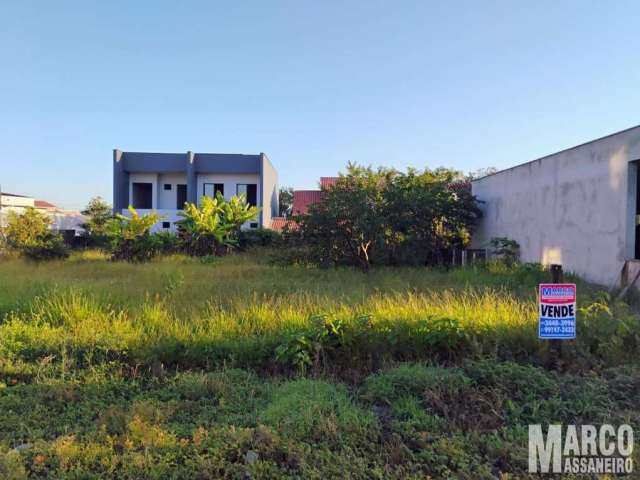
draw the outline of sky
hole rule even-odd
[[[487,167],[505,168],[639,124],[640,120],[640,2],[562,1],[317,1],[55,1],[1,1],[0,7],[0,185],[3,191],[34,196],[66,208],[81,209],[93,195],[112,201],[112,149],[167,152],[266,153],[278,171],[281,185],[315,189],[320,176],[336,175],[350,161],[373,166],[429,168],[444,166],[468,172]]]

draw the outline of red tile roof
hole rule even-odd
[[[56,206],[46,201],[42,200],[35,200],[34,202],[34,206],[37,208],[57,208]]]
[[[307,213],[310,205],[319,201],[321,197],[321,190],[299,190],[294,192],[293,201],[293,206],[292,210],[294,215],[303,215]]]
[[[295,222],[292,220],[285,217],[273,217],[271,220],[271,229],[279,232],[283,230],[285,226],[289,225],[289,228],[295,228]]]
[[[467,180],[460,180],[458,181],[451,182],[448,186],[449,188],[450,189],[454,191],[471,191],[471,182]]]
[[[336,184],[339,177],[320,177],[320,187],[322,188],[326,188],[334,186]]]

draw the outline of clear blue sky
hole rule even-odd
[[[33,195],[72,209],[82,207],[92,195],[112,198],[112,148],[128,150],[267,153],[279,171],[281,185],[314,188],[320,175],[333,175],[349,161],[402,168],[448,166],[469,172],[486,166],[507,167],[640,123],[640,2],[534,1],[439,1],[252,1],[184,1],[5,1],[0,4],[0,180],[3,190]]]

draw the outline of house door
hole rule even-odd
[[[186,203],[187,199],[187,185],[183,184],[178,184],[177,187],[177,194],[176,209],[181,210],[185,209],[184,208],[184,204]]]

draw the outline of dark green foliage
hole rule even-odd
[[[335,361],[345,346],[344,331],[342,321],[335,319],[330,319],[323,315],[314,315],[309,320],[310,327],[306,330],[289,335],[283,343],[276,348],[275,355],[277,361],[287,367],[293,367],[300,373],[306,373],[311,366],[317,372],[322,368],[327,368],[330,360]]]
[[[460,173],[443,168],[418,172],[411,169],[405,174],[386,175],[383,185],[384,213],[388,227],[386,234],[386,254],[391,264],[444,264],[449,262],[451,248],[463,248],[469,243],[471,235],[481,214],[475,199],[472,195],[469,182],[464,179]]]
[[[365,379],[361,389],[334,380],[261,378],[244,370],[225,369],[207,372],[181,372],[157,379],[142,371],[131,377],[103,369],[67,380],[42,378],[36,383],[4,386],[0,391],[0,474],[3,479],[49,478],[54,479],[274,478],[451,479],[539,478],[527,474],[527,424],[532,421],[616,425],[629,422],[637,428],[639,399],[633,390],[640,375],[637,364],[608,370],[601,375],[554,374],[532,367],[486,360],[459,368],[407,364],[382,371]],[[526,377],[533,377],[534,386],[526,387]],[[638,462],[637,441],[633,461]]]
[[[124,239],[118,242],[112,249],[112,259],[117,261],[138,262],[143,262],[148,261],[155,257],[157,253],[153,240],[150,235],[134,239]]]
[[[281,187],[279,191],[279,212],[278,216],[283,217],[289,217],[292,213],[294,189],[290,187]]]
[[[271,247],[276,245],[281,239],[280,233],[270,229],[260,228],[254,229],[241,230],[238,235],[238,247],[242,250],[255,247]]]
[[[159,242],[156,241],[151,234],[151,228],[160,218],[158,214],[154,213],[149,213],[141,216],[133,207],[129,207],[129,216],[118,214],[107,222],[106,231],[110,244],[110,250],[113,260],[121,260],[129,262],[144,262],[149,260],[156,256],[159,252]]]
[[[461,248],[467,245],[481,213],[470,190],[470,186],[458,172],[441,168],[422,172],[409,170],[406,174],[391,170],[364,168],[349,163],[346,175],[341,176],[335,185],[323,190],[321,201],[310,206],[308,214],[296,217],[296,227],[288,230],[285,235],[295,260],[324,266],[335,265],[353,265],[368,271],[370,265],[441,265],[447,263],[453,248]]]
[[[187,202],[183,211],[178,214],[183,218],[177,222],[182,244],[186,254],[201,257],[212,255],[223,255],[227,253],[238,244],[238,237],[242,225],[246,222],[256,218],[259,209],[248,204],[244,196],[234,196],[227,201],[218,191],[215,198],[203,196],[199,205]]]
[[[413,364],[405,364],[386,372],[372,375],[367,378],[363,387],[362,398],[377,403],[390,404],[409,395],[420,395],[427,391],[446,391],[453,395],[463,395],[471,383],[471,381],[460,368],[445,369],[438,367],[425,366]]]
[[[509,266],[514,264],[519,261],[520,255],[520,247],[517,242],[506,237],[495,237],[490,240],[489,245],[492,251],[492,254]]]
[[[162,231],[151,234],[151,241],[152,245],[151,248],[161,255],[166,255],[180,252],[181,248],[181,244],[177,235],[171,232],[166,231]]]
[[[88,219],[82,226],[85,231],[84,236],[88,239],[87,244],[103,248],[108,246],[108,235],[107,233],[108,223],[113,217],[112,207],[100,197],[94,197],[89,202],[85,208],[81,213]]]
[[[358,266],[365,270],[371,265],[370,253],[376,243],[380,242],[384,236],[385,226],[382,208],[382,192],[380,186],[382,179],[382,173],[373,172],[372,170],[349,165],[348,175],[341,177],[335,186],[323,191],[322,201],[310,206],[309,214],[296,219],[298,223],[297,229],[291,233],[290,239],[306,244],[310,261],[323,266],[347,264]]]
[[[67,258],[69,255],[69,251],[61,235],[53,232],[48,232],[43,235],[34,243],[23,247],[22,252],[24,256],[32,260],[38,261],[55,260]]]

